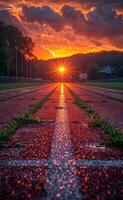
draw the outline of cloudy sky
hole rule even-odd
[[[5,23],[14,25],[18,27],[25,34],[31,37],[35,43],[36,46],[34,52],[38,58],[45,59],[68,56],[73,54],[80,53],[95,52],[103,50],[118,50],[123,51],[123,0],[15,0],[0,0],[0,19],[5,21]]]

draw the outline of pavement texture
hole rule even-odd
[[[64,84],[61,83],[55,90],[44,105],[34,114],[34,118],[38,120],[22,126],[11,136],[2,149],[0,149],[0,200],[29,200],[35,200],[83,200],[123,200],[123,153],[122,148],[115,148],[107,146],[108,136],[98,127],[91,126],[91,117],[76,105],[72,96]],[[90,105],[95,109],[106,119],[111,120],[122,129],[122,127],[118,120],[122,121],[123,114],[118,112],[117,109],[122,111],[122,103],[109,99],[88,91],[80,87],[80,85],[74,84],[67,84],[74,91]],[[51,85],[43,89],[44,86],[36,91],[23,96],[3,101],[4,107],[0,105],[0,118],[6,122],[5,124],[9,123],[14,116],[19,115],[28,110],[30,104],[35,104],[40,99],[45,96],[59,84],[49,84]],[[109,102],[113,106],[113,110],[109,106]],[[111,116],[113,112],[115,115]]]
[[[0,102],[0,130],[1,130],[7,126],[12,119],[19,116],[24,114],[27,110],[37,103],[38,103],[39,100],[45,96],[58,85],[56,84],[48,84],[48,86],[42,86],[39,88],[38,86],[38,89],[18,89],[18,92],[16,88],[16,92],[17,96],[13,96],[13,89],[10,95],[10,90],[8,95],[14,98],[8,99],[3,100],[5,101]],[[18,97],[18,93],[19,91],[19,95]],[[20,94],[21,92],[21,96]]]
[[[82,86],[75,84],[77,85],[72,85],[72,84],[70,85],[72,88],[81,98],[83,100],[95,110],[101,117],[105,119],[112,124],[119,128],[123,130],[123,103],[116,101],[112,99],[107,98],[103,96],[99,95],[100,93],[98,87],[97,89],[93,88],[95,89],[89,88],[88,90],[88,86]],[[110,98],[111,96],[112,98],[112,93],[108,91],[108,88],[107,91],[105,92]],[[115,97],[117,98],[117,92],[113,94],[114,99]],[[104,96],[104,91],[102,90],[101,94],[103,94]],[[118,98],[122,100],[123,96],[122,94],[122,98],[120,97],[118,97]],[[91,91],[93,90],[94,92]],[[98,94],[96,94],[97,92]]]

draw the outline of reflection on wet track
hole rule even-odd
[[[45,199],[58,199],[63,200],[74,199],[78,200],[81,199],[80,186],[78,178],[76,174],[75,161],[73,160],[72,151],[72,147],[70,137],[70,128],[68,118],[67,107],[65,101],[64,86],[62,83],[60,91],[60,95],[57,116],[55,125],[55,129],[53,135],[52,145],[51,150],[51,163],[48,168],[46,186],[45,184],[46,195],[47,195]]]
[[[108,199],[119,200],[123,199],[123,156],[122,149],[112,147],[107,145],[108,135],[104,133],[100,127],[93,126],[91,117],[82,109],[76,105],[73,97],[63,83],[58,87],[57,87],[48,100],[42,107],[38,109],[34,116],[38,121],[32,121],[28,124],[25,124],[12,134],[8,141],[6,141],[4,148],[0,149],[0,199],[12,200],[14,199],[18,200],[22,199],[27,200],[36,200],[40,199],[45,200],[110,200]],[[23,97],[1,103],[0,108],[2,119],[7,120],[12,118],[12,116],[20,113],[35,103],[49,93],[56,85],[52,84],[51,86],[44,90],[42,88],[35,93],[30,94],[27,99]],[[69,83],[68,86],[90,105],[99,106],[101,112],[105,112],[111,115],[109,111],[111,101],[105,101],[104,97],[97,96],[79,88],[74,84]],[[115,107],[123,106],[117,102],[113,102],[113,111],[115,112],[115,116],[118,116],[118,112]]]

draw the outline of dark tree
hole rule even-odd
[[[16,57],[18,61],[18,68],[20,68],[21,68],[21,62],[23,56],[23,63],[25,63],[25,59],[28,57],[30,59],[34,58],[33,52],[34,44],[31,38],[23,36],[23,35],[18,28],[15,27],[10,25],[6,25],[2,22],[0,22],[0,75],[7,75],[7,69],[9,64],[10,71],[10,75],[15,76],[16,70]],[[19,70],[18,75],[20,75],[20,69]],[[26,67],[23,69],[26,70]]]

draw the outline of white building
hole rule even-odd
[[[105,73],[103,74],[111,75],[113,70],[109,65],[105,66],[100,70],[100,73]]]
[[[79,81],[84,81],[88,79],[88,74],[85,73],[81,73],[79,76]]]

